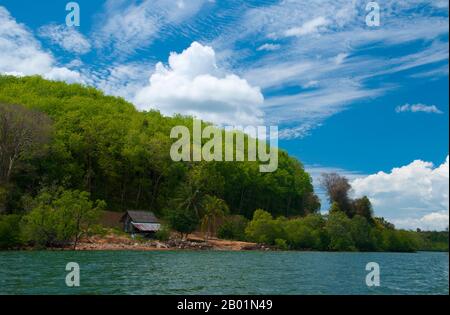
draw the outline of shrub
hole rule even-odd
[[[283,250],[288,250],[289,248],[289,247],[286,240],[278,238],[276,239],[275,240],[275,245],[276,245],[278,249]]]
[[[287,222],[286,225],[286,229],[287,239],[291,247],[298,249],[311,249],[316,248],[319,242],[318,235],[313,233],[314,231],[309,227],[305,224],[304,219],[295,219]]]
[[[6,205],[8,197],[8,192],[9,192],[6,186],[0,185],[0,213],[1,213],[6,210]]]
[[[20,230],[20,219],[21,219],[19,215],[2,215],[0,218],[0,249],[8,249],[16,247],[21,245]]]
[[[170,236],[170,231],[166,226],[162,226],[162,228],[155,233],[155,238],[161,241],[165,241],[169,240]]]
[[[89,231],[86,232],[88,233],[86,234],[90,235],[94,235],[105,236],[108,234],[109,230],[109,229],[99,224],[96,224],[89,228]]]
[[[245,233],[248,239],[255,242],[267,244],[272,245],[275,243],[275,239],[280,238],[285,238],[284,226],[286,219],[281,217],[275,220],[273,218],[269,212],[259,209],[254,212],[253,220],[249,222],[249,223],[245,230]]]
[[[240,215],[233,215],[235,216],[230,216],[226,218],[223,224],[219,227],[218,232],[218,237],[223,239],[236,240],[246,240],[245,230],[248,224],[248,220],[244,217]]]
[[[388,251],[403,252],[413,252],[417,250],[419,246],[418,242],[414,235],[414,232],[410,232],[402,230],[383,230],[384,245],[384,249]]]

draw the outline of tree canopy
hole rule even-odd
[[[19,78],[11,76],[0,76],[0,102],[18,112],[31,111],[53,121],[50,142],[44,156],[30,156],[23,160],[22,166],[12,170],[10,177],[11,187],[8,187],[8,209],[16,211],[24,210],[20,197],[27,194],[35,196],[43,187],[56,185],[69,189],[89,192],[91,200],[105,200],[108,209],[120,211],[132,208],[147,209],[162,215],[165,209],[173,209],[174,202],[186,191],[203,196],[208,194],[224,201],[230,213],[251,218],[255,209],[263,208],[275,215],[293,216],[317,212],[320,206],[318,199],[314,194],[311,178],[300,162],[283,151],[279,151],[279,167],[274,173],[260,173],[258,161],[228,162],[173,162],[170,157],[170,148],[175,139],[169,138],[172,127],[182,125],[192,129],[192,117],[183,116],[165,117],[156,111],[138,112],[133,105],[120,98],[108,96],[93,88],[80,85],[48,81],[36,76]],[[245,141],[250,141],[246,134]]]

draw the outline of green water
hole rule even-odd
[[[316,252],[223,252],[203,251],[141,252],[135,251],[69,252],[44,251],[40,252],[0,252],[0,294],[449,294],[449,260],[448,253],[421,252],[412,254],[400,253],[338,253]],[[77,262],[80,266],[81,287],[67,287],[65,283],[66,272],[65,267],[68,262]],[[377,287],[368,287],[365,282],[367,272],[364,268],[369,261],[379,263],[381,285]]]

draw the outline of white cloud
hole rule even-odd
[[[57,66],[52,54],[44,51],[32,34],[25,26],[16,22],[5,8],[0,6],[0,73],[16,75],[21,76],[39,74],[49,79],[58,80],[65,80],[69,82],[82,82],[80,73],[69,69],[65,67],[61,67]]]
[[[139,62],[135,63],[114,64],[106,69],[102,69],[93,79],[95,85],[109,95],[120,96],[132,102],[135,96],[141,89],[145,87],[147,81],[152,71],[149,65],[151,64],[144,62]]]
[[[353,180],[351,183],[355,196],[360,196],[367,195],[373,203],[375,212],[377,216],[383,216],[400,226],[406,228],[442,229],[448,225],[449,201],[449,157],[447,156],[446,161],[436,168],[432,163],[420,160],[416,160],[408,165],[394,169],[389,173],[382,172]]]
[[[104,5],[105,13],[99,16],[98,21],[97,30],[93,33],[94,43],[97,48],[110,48],[112,55],[116,56],[127,55],[133,53],[137,50],[150,46],[155,39],[163,35],[168,35],[177,28],[179,34],[184,34],[183,24],[196,14],[203,7],[205,0],[191,0],[187,1],[175,0],[146,0],[139,2],[133,2],[109,0]]]
[[[309,81],[302,85],[302,87],[306,89],[311,88],[318,87],[319,85],[319,81],[315,80],[310,80],[312,81]]]
[[[332,82],[328,79],[322,83],[320,88],[309,91],[303,91],[294,95],[271,97],[266,100],[264,106],[265,111],[272,121],[270,123],[282,124],[286,127],[279,132],[279,137],[283,139],[302,138],[308,136],[313,129],[320,127],[324,120],[341,111],[345,110],[348,105],[357,101],[363,103],[386,92],[386,88],[372,89],[364,88],[357,83],[349,80],[336,80]],[[292,128],[291,124],[296,124]]]
[[[72,82],[76,82],[80,83],[84,81],[80,73],[79,72],[70,70],[64,67],[53,67],[51,70],[43,74],[45,78],[49,79],[50,80],[61,81]]]
[[[433,5],[438,8],[443,9],[448,9],[449,7],[449,0],[432,0],[432,5]]]
[[[155,66],[155,71],[150,78],[150,84],[138,92],[135,98],[135,103],[139,108],[144,110],[152,108],[156,108],[167,114],[181,113],[195,116],[204,120],[218,124],[245,125],[262,123],[262,112],[259,107],[263,102],[263,96],[258,87],[253,87],[245,80],[234,74],[226,74],[217,67],[215,53],[211,47],[202,45],[194,41],[190,47],[179,54],[171,52],[167,66],[160,62]]]
[[[443,66],[430,70],[426,70],[422,72],[414,73],[416,74],[411,75],[411,77],[416,78],[428,78],[432,80],[435,80],[443,76],[449,76],[449,69],[448,65],[443,65]]]
[[[90,51],[91,47],[89,42],[81,33],[77,31],[75,27],[70,27],[63,25],[49,24],[39,28],[39,34],[41,37],[49,39],[52,43],[58,45],[65,50],[71,52],[78,54],[84,54]]]
[[[444,113],[440,110],[434,105],[427,105],[419,103],[417,104],[412,104],[414,105],[407,104],[399,106],[397,106],[395,110],[397,113],[408,112],[417,113],[415,112],[433,113],[438,114],[442,114]]]
[[[219,51],[233,51],[227,57],[229,62],[240,67],[239,72],[250,84],[260,86],[267,97],[264,106],[266,117],[285,123],[280,125],[280,132],[287,137],[302,137],[309,134],[311,130],[323,124],[327,118],[361,102],[367,96],[374,97],[398,88],[391,74],[413,77],[421,72],[421,79],[431,80],[438,76],[448,76],[448,25],[444,2],[424,0],[405,1],[389,0],[383,2],[382,28],[367,28],[364,22],[366,1],[328,0],[324,1],[282,1],[272,5],[255,7],[248,10],[219,36],[212,41],[212,45]],[[265,40],[282,38],[283,49],[279,49],[276,54],[265,54],[257,59],[251,59],[251,53],[245,48],[235,50],[241,43],[254,41],[256,39]],[[321,82],[313,91],[306,91],[285,97],[279,94],[285,88],[307,87],[309,82]],[[393,52],[389,47],[420,42],[415,48]],[[339,98],[339,103],[333,97],[337,94],[354,96],[350,99]],[[371,48],[385,48],[385,54],[372,53]],[[305,103],[305,99],[317,105],[316,109]],[[351,84],[339,84],[339,90],[334,87],[336,82],[347,82]],[[375,78],[381,84],[373,84]],[[226,12],[232,15],[238,13]]]
[[[253,68],[247,70],[244,74],[245,78],[250,82],[259,86],[264,89],[273,88],[296,82],[301,82],[306,79],[308,81],[317,78],[314,74],[318,72],[315,62],[285,62],[271,63],[269,62],[261,66],[257,65]]]
[[[290,36],[302,36],[310,34],[319,32],[320,30],[330,23],[330,21],[323,17],[318,17],[306,22],[302,25],[303,26],[291,28],[285,31],[284,35],[289,37]]]
[[[349,54],[345,53],[339,53],[334,59],[335,63],[338,65],[342,64],[346,58],[347,58]]]
[[[265,43],[257,48],[257,51],[274,51],[280,49],[281,46],[279,44]]]
[[[395,219],[391,221],[397,228],[404,229],[414,229],[419,228],[423,230],[438,230],[436,231],[444,230],[449,227],[449,216],[448,212],[442,211],[444,212],[434,212],[423,216],[423,217],[416,219],[412,218],[402,219]]]

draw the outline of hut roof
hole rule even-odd
[[[154,232],[159,231],[160,227],[160,224],[158,223],[136,223],[132,222],[132,225],[138,230],[144,232]]]
[[[136,223],[158,223],[159,221],[156,217],[153,212],[147,211],[140,211],[130,210],[126,212],[124,216],[129,215],[132,221]]]

